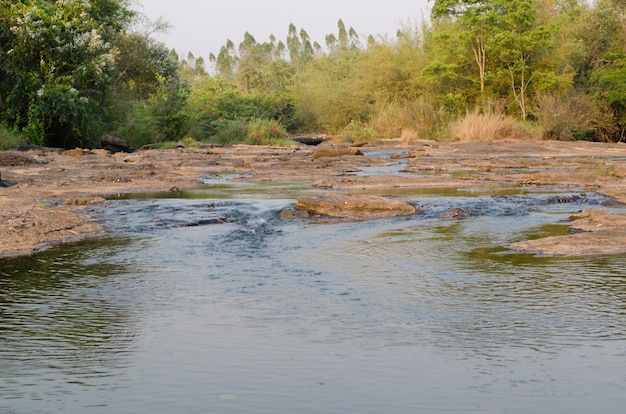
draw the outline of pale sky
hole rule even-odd
[[[414,25],[429,17],[430,3],[426,0],[315,0],[307,1],[285,0],[220,0],[216,1],[198,0],[137,0],[144,7],[140,10],[152,20],[162,17],[173,26],[168,34],[160,34],[153,36],[175,50],[183,57],[190,51],[197,57],[208,58],[210,53],[218,54],[221,47],[230,39],[238,46],[247,30],[260,43],[269,40],[270,34],[274,34],[278,40],[284,41],[287,35],[289,24],[294,23],[298,30],[305,29],[312,40],[325,46],[325,35],[332,33],[337,34],[337,22],[341,18],[348,29],[351,25],[360,35],[385,35],[392,38],[403,24]]]

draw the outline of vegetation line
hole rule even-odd
[[[340,19],[336,33],[328,34],[322,43],[312,40],[304,29],[290,25],[284,41],[272,36],[262,43],[246,32],[238,45],[229,39],[219,52],[205,60],[192,54],[182,57],[150,37],[164,22],[150,23],[140,31],[134,29],[142,19],[127,0],[0,0],[0,150],[26,144],[71,148],[98,146],[100,135],[118,136],[134,147],[173,141],[266,144],[288,144],[290,134],[339,134],[347,141],[366,141],[382,137],[402,137],[406,139],[466,139],[537,138],[567,140],[623,141],[626,127],[626,0],[433,0],[429,19],[401,27],[394,38],[361,37]]]

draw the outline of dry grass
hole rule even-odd
[[[406,131],[411,131],[412,139],[438,139],[443,135],[442,132],[450,120],[450,116],[443,108],[434,105],[424,99],[419,99],[414,101],[409,101],[390,103],[380,107],[372,117],[370,123],[371,127],[376,131],[379,136],[389,138],[396,138],[407,133]]]
[[[450,127],[450,132],[449,136],[451,140],[462,141],[489,141],[505,139],[526,139],[530,138],[530,134],[512,117],[491,113],[480,113],[475,111],[453,122]]]
[[[401,136],[400,134],[401,142],[406,145],[407,145],[414,141],[418,139],[418,137],[417,133],[413,130],[409,128],[404,128],[402,131]]]

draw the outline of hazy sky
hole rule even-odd
[[[384,35],[394,36],[403,23],[413,24],[422,20],[422,16],[428,18],[430,5],[428,0],[313,0],[309,1],[287,0],[139,0],[145,14],[153,20],[161,16],[173,26],[168,34],[154,36],[182,55],[190,51],[197,57],[202,56],[206,58],[212,53],[217,54],[228,38],[237,45],[241,42],[246,31],[253,35],[257,42],[267,42],[271,33],[283,42],[287,35],[289,24],[294,23],[299,30],[304,28],[312,40],[324,45],[325,34],[337,33],[337,21],[341,18],[348,29],[351,25],[360,35]]]

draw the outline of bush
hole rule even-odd
[[[288,135],[285,129],[276,120],[254,119],[248,125],[248,135],[250,143],[257,145],[282,145],[286,144]]]
[[[530,134],[512,117],[490,113],[481,113],[475,111],[457,120],[450,125],[450,138],[454,140],[465,141],[487,141],[503,139],[525,139],[530,138]]]
[[[254,119],[250,121],[240,119],[222,122],[218,132],[212,140],[225,145],[240,143],[256,145],[293,145],[294,143],[288,139],[288,134],[282,125],[274,120],[258,119]]]
[[[5,150],[17,147],[26,143],[27,143],[27,138],[12,130],[7,129],[0,125],[0,150]]]
[[[107,133],[124,139],[132,148],[139,148],[145,145],[157,142],[158,130],[151,116],[146,109],[143,101],[139,100],[124,99],[124,97],[117,97],[111,111],[110,116],[112,120],[110,127]]]
[[[221,128],[217,126],[217,132],[214,138],[218,143],[226,145],[245,142],[248,136],[248,126],[246,121],[242,120],[232,120],[224,122]]]
[[[348,142],[369,142],[373,141],[376,137],[376,133],[373,129],[362,122],[353,120],[340,132],[344,140]]]
[[[397,137],[401,136],[403,130],[411,130],[414,137],[421,139],[431,139],[436,140],[441,138],[450,120],[451,116],[443,107],[434,105],[423,98],[411,101],[405,101],[386,104],[378,109],[370,121],[370,125],[380,137]]]
[[[562,99],[557,98],[552,95],[546,94],[538,97],[537,102],[537,117],[542,127],[542,138],[567,141],[587,139],[593,134],[596,127],[604,123],[602,120],[602,115],[589,97],[584,97],[574,96]]]

